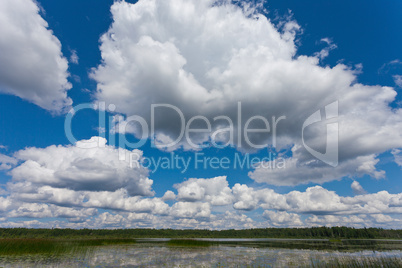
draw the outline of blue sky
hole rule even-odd
[[[372,1],[201,1],[93,1],[8,0],[1,3],[0,59],[0,226],[95,228],[212,228],[294,227],[324,225],[371,226],[399,229],[402,210],[401,168],[402,164],[402,112],[401,107],[402,67],[401,2],[396,0],[384,2]],[[181,127],[205,130],[179,139]],[[151,132],[152,108],[154,104],[166,105],[155,109],[154,136]],[[306,123],[313,113],[320,117],[313,125]],[[249,128],[261,131],[244,133],[248,120],[254,116],[259,117],[249,121]],[[147,134],[139,123],[139,117],[149,126]],[[66,134],[69,128],[78,142],[74,143]],[[65,127],[66,118],[73,116],[72,124]],[[274,118],[281,118],[274,133]],[[183,116],[185,126],[179,121],[178,110]],[[132,146],[143,137],[144,145]],[[97,108],[105,104],[106,111]],[[248,165],[253,158],[255,167]],[[212,128],[205,132],[208,122]],[[246,159],[246,166],[238,165]]]

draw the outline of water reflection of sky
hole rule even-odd
[[[292,267],[309,266],[312,262],[321,262],[330,260],[336,258],[343,260],[365,258],[402,258],[402,251],[398,250],[383,251],[363,250],[354,252],[300,249],[271,248],[222,245],[216,245],[208,247],[194,247],[190,248],[182,247],[170,247],[162,244],[148,243],[150,242],[126,246],[118,246],[98,247],[93,251],[81,256],[68,256],[55,258],[42,256],[37,256],[26,258],[0,258],[0,266],[7,267],[119,267],[214,267],[218,266],[229,267]]]

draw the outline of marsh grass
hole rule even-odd
[[[208,247],[213,245],[214,243],[211,241],[198,240],[188,239],[172,239],[167,242],[168,246],[188,247]]]
[[[135,239],[65,239],[61,240],[57,239],[0,239],[0,255],[13,255],[36,254],[44,254],[55,255],[68,254],[85,253],[93,247],[99,246],[112,245],[127,244],[131,244],[135,243]]]
[[[78,246],[84,247],[91,246],[104,246],[111,245],[128,244],[132,244],[136,243],[136,240],[134,239],[110,238],[107,238],[103,239],[84,239],[78,240],[80,239],[75,240],[71,240],[69,241]]]
[[[112,267],[123,266],[133,263],[139,267],[270,267],[402,267],[401,255],[399,251],[390,251],[386,253],[368,251],[356,252],[301,250],[264,248],[251,245],[222,244],[218,241],[212,241],[189,239],[180,239],[164,240],[157,243],[153,242],[129,239],[75,239],[0,239],[0,266],[11,267]]]
[[[0,239],[0,254],[5,255],[36,254],[44,254],[48,253],[59,254],[66,251],[66,247],[61,243],[57,241],[46,239]]]
[[[360,267],[367,268],[378,267],[389,268],[402,267],[402,259],[395,257],[361,257],[357,258],[345,257],[335,257],[328,260],[319,260],[315,259],[311,261],[310,265],[305,267],[311,267],[315,268],[315,267],[344,268],[349,268]]]

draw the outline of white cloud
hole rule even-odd
[[[79,62],[79,58],[77,54],[77,51],[75,50],[71,50],[70,61],[71,63],[78,64]]]
[[[125,190],[119,190],[113,193],[107,192],[86,192],[84,197],[88,200],[82,204],[83,206],[118,210],[122,210],[132,212],[142,212],[154,214],[169,214],[169,206],[160,199],[158,198],[152,198],[129,197]]]
[[[249,217],[243,214],[237,212],[227,211],[224,213],[220,214],[211,216],[211,221],[208,226],[212,229],[241,229],[248,228],[246,229],[261,227],[266,226],[266,223],[260,223],[255,221]]]
[[[355,181],[353,181],[353,184],[352,182],[351,187],[354,193],[359,195],[361,194],[365,194],[366,192],[362,186],[361,186],[359,182]]]
[[[326,47],[319,52],[315,53],[315,56],[321,59],[322,60],[327,57],[328,57],[330,51],[336,49],[337,47],[337,45],[332,43],[334,42],[331,39],[327,38],[322,38],[320,41],[327,44],[327,47]]]
[[[346,176],[353,177],[359,177],[367,174],[377,179],[384,178],[386,172],[377,170],[375,166],[379,160],[375,158],[375,155],[362,156],[342,162],[336,167],[330,166],[318,160],[305,161],[304,148],[297,146],[292,147],[293,157],[285,158],[282,165],[278,169],[275,165],[268,162],[263,162],[256,166],[255,170],[249,173],[250,178],[260,183],[265,183],[282,186],[292,186],[303,183],[322,183],[340,179]]]
[[[290,206],[290,210],[303,213],[321,214],[338,213],[344,213],[350,208],[342,202],[341,197],[334,192],[323,188],[318,186],[307,188],[305,192],[293,191],[285,195],[287,204]]]
[[[190,179],[182,183],[174,185],[178,192],[177,198],[181,201],[187,201],[191,202],[200,201],[208,202],[212,205],[217,206],[227,205],[232,203],[233,197],[230,189],[227,182],[226,177],[216,177],[209,179]]]
[[[72,101],[67,95],[67,91],[71,88],[71,84],[67,80],[69,75],[68,70],[68,62],[62,55],[60,42],[48,28],[48,24],[39,14],[39,9],[35,2],[30,0],[5,0],[0,2],[0,22],[1,26],[0,33],[2,37],[0,41],[0,61],[2,65],[8,67],[0,69],[0,92],[15,95],[31,102],[43,108],[53,112],[58,113],[65,111],[71,106]]]
[[[249,210],[253,210],[257,208],[259,204],[259,197],[258,193],[255,193],[251,187],[250,189],[247,185],[243,185],[237,184],[232,189],[236,201],[233,205],[235,209],[249,211]]]
[[[342,197],[342,202],[347,205],[348,205],[349,209],[348,214],[358,213],[367,213],[371,214],[388,213],[395,213],[402,214],[402,193],[396,194],[391,194],[386,191],[379,191],[381,192],[370,194],[360,195],[353,197]]]
[[[402,151],[399,149],[393,149],[391,153],[393,154],[395,162],[396,163],[400,166],[402,167]]]
[[[65,207],[61,207],[52,205],[33,203],[23,203],[17,208],[9,212],[7,215],[10,218],[17,218],[21,217],[34,218],[64,218],[71,219],[75,221],[79,220],[82,221],[89,217],[93,216],[97,214],[97,209],[77,209]]]
[[[108,212],[105,212],[100,215],[97,220],[101,222],[101,226],[110,227],[115,227],[122,226],[122,225],[124,218],[122,215],[116,214],[112,214]]]
[[[254,190],[254,188],[248,186],[243,184],[243,185],[236,183],[232,189],[233,195],[235,196],[235,200],[233,206],[235,209],[248,211],[256,209],[262,204],[267,204],[267,206],[262,206],[263,208],[268,209],[276,209],[281,210],[288,207],[285,197],[275,192],[271,189],[267,188],[258,190]]]
[[[24,162],[11,171],[12,178],[14,182],[29,182],[39,186],[43,185],[61,188],[66,188],[74,190],[91,191],[115,191],[122,188],[126,189],[129,195],[153,195],[151,188],[153,181],[148,178],[148,170],[132,163],[134,168],[130,168],[130,153],[143,154],[138,150],[130,151],[106,145],[106,140],[99,137],[93,137],[87,141],[83,140],[72,146],[50,146],[44,149],[38,148],[29,148],[19,151],[15,155],[16,158]],[[101,146],[93,148],[82,148],[91,143],[95,142]],[[118,159],[120,154],[124,154],[126,160],[122,161]]]
[[[15,218],[22,218],[55,219],[54,223],[47,220],[48,226],[58,226],[68,228],[134,228],[138,227],[169,228],[224,229],[276,227],[295,227],[325,225],[332,226],[343,225],[359,227],[368,226],[375,226],[387,228],[395,228],[400,222],[400,216],[402,212],[402,194],[391,194],[385,191],[372,194],[364,194],[352,197],[342,197],[320,186],[307,188],[305,192],[293,191],[286,194],[280,194],[269,188],[255,189],[246,185],[236,184],[230,189],[226,184],[226,177],[219,177],[210,179],[191,179],[175,186],[182,195],[182,199],[169,190],[163,198],[153,198],[137,196],[129,196],[126,189],[121,189],[114,191],[81,191],[64,188],[57,188],[49,186],[39,186],[28,181],[8,183],[8,197],[0,197],[0,216],[6,219],[0,226],[46,226],[43,222],[32,225],[32,221],[12,223]],[[222,196],[232,195],[230,204],[216,203],[221,189],[225,191],[230,190]],[[188,193],[198,191],[205,185],[218,188],[219,191],[203,188],[204,193],[197,195],[197,198],[188,198]],[[163,201],[175,198],[178,199],[171,207]],[[301,215],[307,215],[307,219],[303,220]],[[242,213],[247,210],[247,215]]]
[[[402,64],[402,62],[398,59],[396,59],[389,62],[385,63],[379,68],[378,73],[381,74],[387,74],[391,72],[395,72],[395,71],[398,67],[398,66]]]
[[[304,224],[301,220],[299,215],[294,213],[288,213],[285,211],[278,211],[278,212],[266,210],[265,212],[264,210],[263,216],[269,220],[274,226],[281,226],[285,225],[291,227],[301,226]]]
[[[401,219],[397,219],[392,217],[388,215],[380,214],[374,214],[369,216],[374,219],[374,221],[377,223],[387,223],[396,222],[400,222],[402,221]]]
[[[169,213],[169,207],[162,199],[156,198],[142,198],[138,196],[132,197],[128,195],[127,190],[121,189],[113,192],[107,191],[76,191],[64,188],[55,188],[48,186],[36,187],[29,183],[17,183],[13,184],[9,184],[8,187],[11,192],[11,199],[18,200],[24,202],[53,204],[59,206],[105,209],[141,213],[149,213],[153,214],[164,215]]]
[[[211,211],[209,203],[193,202],[176,202],[172,207],[172,216],[176,217],[177,218],[192,218],[190,219],[199,218],[209,218],[211,214]]]
[[[10,199],[9,198],[5,198],[0,196],[0,211],[5,211],[11,207],[12,203]]]
[[[341,197],[333,191],[330,191],[320,186],[311,187],[307,188],[305,192],[296,191],[292,191],[286,194],[279,194],[268,188],[257,190],[246,185],[236,184],[232,189],[235,199],[233,207],[238,210],[254,210],[258,208],[262,208],[268,210],[274,210],[317,215],[340,215],[363,214],[394,213],[402,214],[402,194],[390,194],[386,191],[382,191],[374,194],[364,194],[353,197]]]
[[[314,215],[306,219],[306,224],[309,226],[323,226],[323,225],[328,227],[333,226],[346,226],[344,225],[360,228],[364,227],[369,226],[370,222],[368,220],[366,216],[357,215],[349,216],[340,216],[328,215],[320,216]]]
[[[168,190],[168,192],[167,190],[162,198],[162,200],[166,201],[171,200],[175,200],[176,198],[176,196],[172,191]]]
[[[17,164],[18,160],[14,158],[0,153],[0,170],[8,170],[10,169]]]
[[[402,75],[394,75],[393,78],[396,85],[400,88],[402,88]]]
[[[287,167],[279,172],[274,171],[254,172],[250,176],[257,181],[278,185],[293,185],[310,182],[321,183],[346,176],[355,177],[367,174],[375,178],[383,178],[384,172],[376,169],[377,155],[394,148],[402,148],[402,109],[390,109],[389,104],[395,99],[396,93],[391,87],[368,86],[357,83],[357,73],[361,70],[354,70],[342,64],[331,67],[320,67],[319,62],[334,45],[327,39],[322,39],[330,47],[314,56],[296,56],[297,49],[294,40],[296,32],[301,28],[293,21],[284,22],[280,30],[250,5],[247,11],[226,1],[219,5],[212,5],[213,1],[154,0],[150,1],[139,1],[135,4],[115,2],[111,9],[114,21],[107,33],[101,37],[102,64],[93,69],[91,76],[98,82],[96,99],[116,106],[116,112],[125,116],[138,115],[150,122],[151,104],[165,103],[177,106],[187,119],[197,115],[205,116],[212,124],[212,132],[226,127],[225,120],[215,121],[214,116],[225,115],[234,123],[233,143],[240,150],[251,150],[244,137],[238,137],[238,130],[250,116],[259,115],[268,118],[286,116],[286,120],[279,121],[277,129],[277,149],[293,146],[293,156],[289,158]],[[301,132],[303,123],[310,115],[334,101],[339,101],[339,168],[333,169],[316,160],[302,147]],[[163,145],[178,138],[181,127],[178,113],[168,108],[158,108],[155,113],[155,134],[160,148],[172,151],[181,147],[187,150],[192,147],[183,139],[173,147],[165,149]],[[326,127],[325,122],[306,128],[306,144],[325,149]],[[255,133],[250,135],[251,143],[272,145],[272,132],[266,135]],[[195,144],[208,143],[212,138],[210,134],[191,134]],[[123,120],[117,130],[140,135],[140,129],[136,127],[124,128],[130,123]],[[238,124],[237,104],[240,100],[242,107],[242,125]],[[192,127],[205,128],[205,122],[195,120]]]
[[[314,215],[306,219],[305,222],[307,226],[322,226],[324,225],[329,227],[334,226],[348,226],[358,228],[368,227],[391,228],[399,228],[400,223],[401,221],[400,217],[392,217],[388,215],[380,214],[375,214],[369,215],[359,214],[361,215],[340,216],[328,215],[322,216],[318,216]]]

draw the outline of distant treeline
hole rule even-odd
[[[16,228],[0,228],[0,238],[134,238],[228,238],[321,238],[374,239],[402,239],[402,230],[385,229],[377,228],[370,228],[358,229],[346,227],[313,227],[311,228],[274,228],[254,229],[232,230],[219,230],[221,231],[187,229],[183,230],[171,229],[115,229],[111,230],[107,229],[38,229]]]

